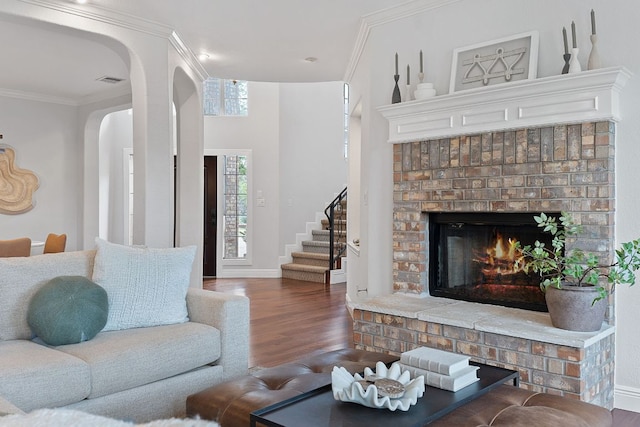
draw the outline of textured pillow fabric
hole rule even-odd
[[[52,279],[40,288],[34,295],[29,304],[27,316],[28,323],[34,333],[46,343],[54,346],[78,343],[92,339],[106,325],[108,309],[108,299],[105,290],[85,277],[81,276],[61,276]]]
[[[32,339],[32,332],[27,322],[27,315],[29,302],[38,289],[54,277],[69,275],[80,275],[91,279],[95,254],[95,250],[89,251],[75,251],[25,257],[0,258],[0,340]]]
[[[214,421],[191,419],[183,419],[175,418],[155,420],[138,424],[132,422],[110,418],[100,415],[96,415],[73,409],[58,408],[54,409],[43,408],[35,410],[26,414],[12,414],[0,419],[0,427],[31,427],[36,426],[57,427],[80,426],[103,427],[219,427],[218,423]]]
[[[188,315],[186,303],[186,294],[189,286],[192,267],[196,251],[196,246],[160,249],[119,245],[97,238],[96,242],[97,248],[92,279],[106,290],[109,301],[108,319],[104,331],[117,330],[180,323],[188,321]]]

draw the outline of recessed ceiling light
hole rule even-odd
[[[87,0],[75,0],[76,3],[81,4],[85,4],[89,1]]]
[[[201,61],[205,61],[209,59],[209,55],[206,53],[202,53],[198,54],[198,59]]]
[[[307,63],[308,62],[312,63],[317,61],[319,59],[315,57],[308,57],[304,59]]]

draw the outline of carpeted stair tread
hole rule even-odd
[[[327,267],[321,267],[302,264],[290,263],[281,265],[282,277],[285,278],[318,283],[326,283],[327,271]]]
[[[338,218],[334,219],[334,224],[336,228],[336,229],[345,228],[347,223],[346,218]],[[326,219],[322,219],[321,222],[322,229],[328,229],[329,227],[329,221]]]
[[[327,247],[329,246],[329,242],[327,241],[307,240],[309,241],[304,241],[302,242],[303,246],[310,246]]]
[[[329,243],[331,242],[325,241],[327,242],[319,241],[303,241],[302,243],[303,251],[309,253],[318,253],[329,254]]]
[[[328,253],[304,252],[292,252],[292,257],[293,263],[299,264],[303,264],[315,266],[323,267],[328,269],[329,263],[330,258]]]
[[[334,224],[339,225],[346,225],[347,221],[348,220],[344,219],[336,218],[338,219],[334,219]],[[321,222],[322,226],[323,224],[323,229],[325,229],[328,227],[329,221],[328,219],[322,219]]]
[[[329,223],[328,219],[324,218],[321,221],[321,230],[311,230],[311,236],[313,240],[301,241],[302,251],[295,252],[291,253],[292,263],[281,265],[282,277],[299,280],[322,283],[328,283],[329,277],[329,264],[330,232],[327,228]],[[344,199],[334,213],[334,223],[335,227],[334,240],[334,249],[336,252],[345,245],[346,235],[347,214],[346,207],[348,202]]]
[[[283,264],[282,267],[283,270],[291,270],[311,272],[318,273],[323,273],[329,268],[304,264],[292,263],[288,264]]]
[[[313,241],[317,241],[330,242],[330,230],[312,230]],[[346,235],[346,231],[335,231],[334,234],[334,240],[344,239]]]
[[[291,254],[293,258],[306,258],[310,259],[327,261],[329,260],[329,256],[330,255],[321,253],[305,252],[294,252]]]

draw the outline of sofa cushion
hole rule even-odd
[[[8,401],[1,396],[0,397],[0,417],[9,414],[20,414],[24,413],[24,412]]]
[[[62,406],[79,401],[87,397],[90,391],[90,370],[88,365],[80,359],[28,340],[8,340],[0,342],[0,394],[13,404],[25,411],[30,411],[37,408],[45,407]]]
[[[181,248],[164,248],[158,249],[117,245],[98,238],[96,240],[97,249],[93,274],[93,280],[107,291],[109,302],[109,310],[108,319],[103,331],[108,331],[180,323],[188,321],[186,299],[196,247],[192,246]]]
[[[146,328],[139,328],[99,333],[93,340],[77,344],[56,347],[56,349],[84,360],[91,368],[91,389],[89,397],[93,398],[125,390],[180,374],[216,361],[220,356],[220,332],[215,328],[201,324],[188,322],[184,323]]]
[[[76,343],[92,339],[105,326],[108,312],[108,298],[105,290],[85,277],[81,276],[60,276],[51,280],[39,289],[30,301],[28,312],[28,323],[35,334],[49,345],[60,345]]]
[[[58,276],[69,275],[85,276],[90,278],[92,274],[95,251],[75,251],[54,254],[38,255],[28,257],[0,258],[0,294],[2,298],[2,304],[0,304],[0,340],[30,339],[32,334],[27,321],[28,306],[32,297],[39,288],[51,279]]]

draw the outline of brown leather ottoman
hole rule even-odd
[[[398,360],[397,356],[351,349],[345,349],[304,358],[298,361],[262,370],[252,375],[248,375],[220,384],[188,397],[187,402],[187,415],[217,421],[223,427],[247,427],[250,423],[250,413],[256,410],[312,390],[330,383],[332,366],[343,366],[352,373],[362,372],[366,366],[373,367],[377,361],[391,363]],[[428,425],[428,427],[531,427],[556,427],[560,426],[583,427],[612,427],[612,413],[604,408],[569,398],[543,393],[536,393],[508,385],[504,385],[466,404]]]
[[[188,397],[186,406],[187,416],[217,421],[223,427],[247,427],[250,423],[250,413],[256,410],[323,386],[331,382],[331,372],[334,366],[342,366],[351,373],[362,372],[365,367],[374,367],[377,361],[391,363],[398,360],[398,356],[352,349],[343,349],[303,358],[298,361],[264,369],[254,374],[240,377],[207,389]]]
[[[428,425],[430,427],[484,427],[488,426],[503,427],[557,427],[561,426],[572,427],[612,427],[612,416],[610,411],[602,407],[569,398],[543,393],[537,393],[514,387],[510,385],[504,385],[466,404]]]

